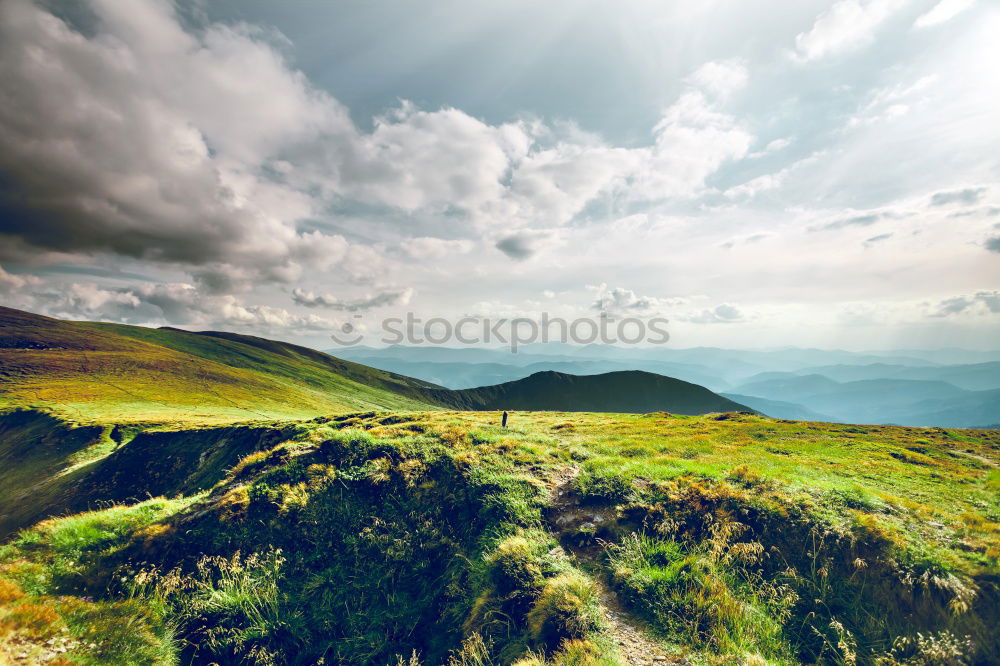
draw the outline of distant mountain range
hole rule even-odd
[[[0,307],[0,408],[38,408],[57,412],[82,423],[100,419],[122,422],[209,423],[266,418],[299,418],[361,410],[494,409],[626,412],[666,411],[690,415],[749,408],[695,384],[646,372],[616,372],[578,377],[563,373],[541,372],[509,382],[483,382],[491,385],[462,391],[346,360],[294,344],[226,332],[192,332],[171,328],[153,328],[103,323],[66,321]]]
[[[1000,389],[1000,352],[952,349],[867,352],[807,349],[758,350],[630,348],[596,345],[576,346],[558,343],[525,345],[517,355],[501,349],[391,346],[384,348],[360,347],[333,349],[329,353],[382,369],[457,389],[515,381],[544,370],[579,376],[639,369],[697,384],[768,415],[792,419],[962,427],[982,427],[1000,423],[1000,404],[995,393]]]
[[[841,421],[860,423],[890,423],[910,425],[971,426],[983,426],[1000,421],[1000,390],[968,391],[945,381],[898,379],[871,379],[843,382],[838,382],[819,374],[808,374],[753,381],[738,387],[735,392],[740,395],[794,402],[816,412],[832,415]]]
[[[458,409],[632,412],[665,411],[683,414],[754,410],[777,418],[925,426],[982,427],[1000,425],[1000,360],[997,353],[951,350],[943,352],[871,353],[802,349],[742,352],[722,349],[630,349],[604,346],[530,345],[519,355],[493,349],[424,347],[352,348],[333,350],[339,357],[293,344],[227,332],[200,332],[88,322],[70,322],[0,307],[0,406],[52,408],[82,422],[112,412],[125,421],[205,423],[262,418],[295,418],[354,410]],[[961,358],[977,362],[943,365],[932,359]]]

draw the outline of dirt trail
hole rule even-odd
[[[684,657],[668,655],[663,646],[650,638],[623,607],[616,593],[599,578],[594,580],[598,588],[610,629],[618,644],[619,651],[628,666],[690,666],[691,662]]]
[[[690,666],[691,662],[684,657],[670,656],[661,644],[652,639],[649,635],[624,607],[617,593],[597,574],[594,579],[610,629],[627,666]],[[579,468],[574,467],[565,471],[555,479],[546,516],[551,526],[557,535],[589,525],[596,526],[616,519],[613,507],[582,507],[572,492],[572,482],[579,473]],[[575,544],[570,540],[565,542],[564,546],[572,556],[590,565],[596,565],[600,546]]]

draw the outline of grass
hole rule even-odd
[[[449,664],[459,666],[624,665],[616,612],[641,625],[649,647],[702,665],[823,663],[883,666],[989,663],[1000,647],[1000,432],[796,422],[745,414],[705,415],[512,412],[508,428],[499,427],[499,413],[439,410],[430,385],[343,361],[302,347],[247,336],[60,321],[0,308],[0,539],[0,663],[237,663],[264,666],[297,663]]]
[[[1000,649],[1000,432],[796,422],[745,414],[703,415],[512,412],[508,428],[499,427],[499,413],[436,409],[434,387],[295,346],[247,336],[60,321],[0,308],[0,539],[0,660],[48,663],[340,663],[498,665],[625,664],[609,602],[644,626],[651,643],[701,664],[878,664],[886,666],[985,663]]]
[[[194,498],[183,500],[152,500],[132,506],[115,506],[99,511],[45,521],[19,535],[0,549],[0,659],[20,659],[20,663],[85,664],[175,664],[177,651],[172,626],[159,607],[148,598],[138,599],[125,595],[96,600],[81,592],[92,587],[115,588],[107,562],[116,558],[137,532],[187,506]]]
[[[433,405],[421,395],[426,383],[345,361],[302,347],[248,336],[220,333],[193,333],[180,330],[58,320],[0,307],[0,407],[44,409],[79,423],[157,423],[172,427],[214,425],[260,419],[300,419],[337,411],[375,409],[427,409]]]
[[[685,478],[723,480],[742,487],[774,486],[795,503],[807,505],[833,523],[846,527],[853,519],[852,509],[877,513],[879,523],[899,534],[909,547],[922,550],[950,568],[974,572],[996,567],[1000,551],[1000,504],[996,490],[1000,432],[959,430],[964,440],[957,445],[950,430],[780,421],[760,416],[738,415],[721,421],[712,416],[622,415],[575,413],[514,413],[510,429],[498,429],[494,414],[442,412],[425,414],[416,422],[442,429],[461,429],[503,450],[512,460],[554,468],[574,463],[583,469],[576,488],[585,493],[594,478],[602,478],[599,494],[624,492],[621,478],[637,478],[656,484]],[[895,455],[922,440],[929,464],[914,464]]]
[[[688,645],[722,654],[763,654],[773,663],[794,663],[783,629],[797,600],[796,592],[790,586],[748,577],[729,551],[714,548],[715,542],[688,548],[675,540],[632,534],[608,548],[607,557],[612,583],[621,591],[626,602],[673,639]],[[757,547],[744,549],[742,556],[752,560],[760,555]]]
[[[701,416],[515,413],[506,429],[492,413],[419,411],[351,413],[292,423],[140,435],[92,464],[102,478],[130,488],[140,468],[147,486],[182,496],[45,521],[18,534],[0,551],[1,649],[15,650],[63,639],[72,658],[90,664],[119,644],[146,656],[137,663],[291,663],[290,658],[343,663],[420,663],[491,664],[623,664],[597,585],[603,578],[627,610],[644,619],[655,640],[699,663],[963,663],[997,646],[998,502],[998,432],[785,422],[752,415]],[[98,445],[81,441],[80,451],[100,454],[107,431],[99,430]],[[555,485],[565,489],[568,506],[551,505]],[[93,628],[111,626],[107,639],[92,640]],[[559,523],[561,514],[601,524]],[[37,463],[37,474],[51,474],[53,465]],[[46,420],[30,432],[60,427]]]

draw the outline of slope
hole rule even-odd
[[[703,416],[543,413],[521,414],[511,428],[498,428],[491,413],[435,411],[405,414],[351,414],[249,429],[181,432],[130,441],[87,476],[105,483],[101,510],[47,520],[0,545],[0,662],[48,663],[54,646],[72,663],[152,663],[288,665],[303,663],[399,663],[557,666],[633,664],[992,664],[1000,646],[997,512],[1000,433],[784,422],[755,415]],[[145,479],[131,471],[144,460],[155,465],[147,488],[173,498],[107,506],[106,502],[130,495]],[[160,459],[165,449],[195,449],[210,439],[213,447],[175,467]]]
[[[210,425],[265,418],[303,418],[346,411],[372,409],[411,410],[438,406],[466,409],[512,409],[621,412],[667,411],[692,414],[747,409],[696,384],[636,370],[581,377],[545,371],[514,382],[459,391],[344,360],[305,347],[257,337],[224,332],[191,332],[170,328],[157,329],[119,324],[64,321],[4,308],[0,312],[0,406],[49,409],[82,423],[161,423],[171,425]]]
[[[434,385],[344,361],[295,345],[226,333],[194,333],[173,329],[155,329],[133,326],[64,321],[0,307],[0,405],[48,408],[81,422],[156,422],[180,424],[206,424],[265,418],[297,418],[353,409],[424,409],[431,406],[420,398],[421,392]]]

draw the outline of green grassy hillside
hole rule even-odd
[[[582,377],[548,372],[500,385],[453,391],[430,383],[351,362],[297,345],[227,332],[198,332],[103,323],[64,321],[0,307],[0,406],[49,410],[82,423],[160,423],[177,426],[215,425],[265,418],[306,418],[329,413],[369,409],[510,409],[631,412],[662,410],[690,414],[749,409],[694,384],[645,372],[617,372]]]
[[[348,362],[300,346],[229,333],[194,333],[181,330],[59,320],[0,307],[0,405],[46,408],[83,423],[162,423],[180,425],[224,423],[263,418],[301,418],[329,412],[370,409],[425,409],[432,406],[420,397],[420,390],[434,385]]]
[[[72,663],[295,664],[299,663],[536,665],[672,663],[717,664],[995,664],[1000,644],[1000,436],[997,432],[787,422],[749,414],[691,416],[578,413],[516,413],[507,429],[496,426],[496,413],[425,411],[405,413],[358,413],[294,422],[138,434],[98,461],[77,467],[72,500],[110,508],[46,521],[16,534],[0,551],[0,655],[23,655],[28,664],[64,656]],[[61,425],[23,411],[18,418],[24,441],[51,433]],[[143,488],[172,498],[125,502]],[[48,443],[94,434],[70,429]]]

